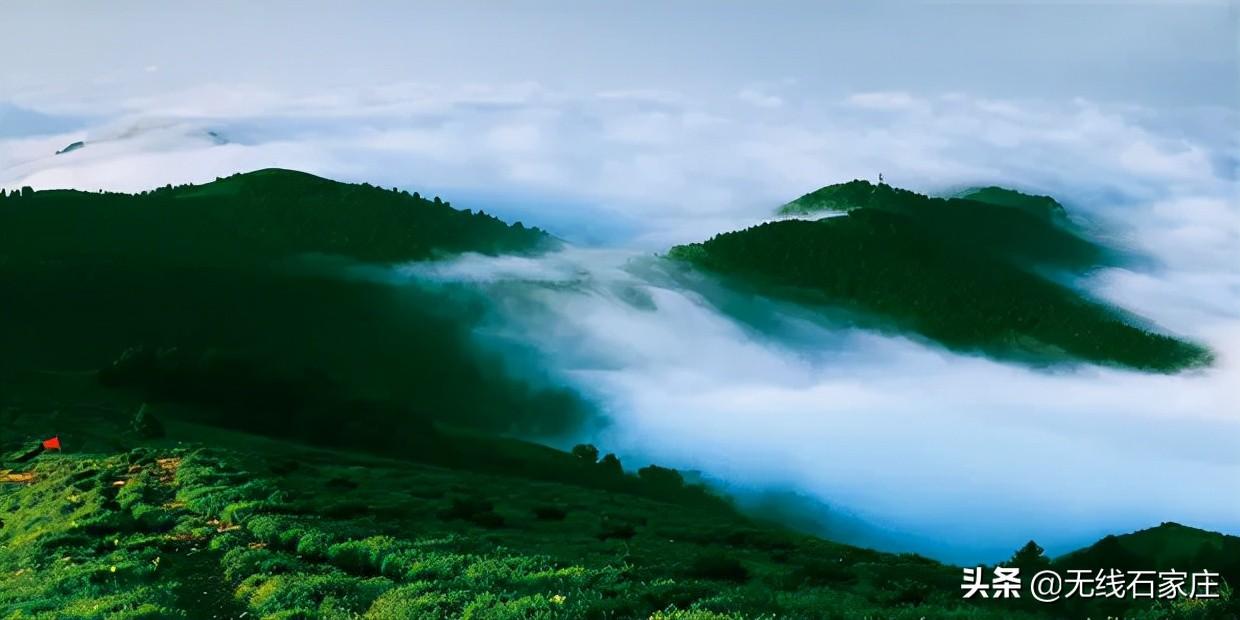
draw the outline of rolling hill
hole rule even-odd
[[[1172,372],[1209,363],[1211,355],[1204,347],[1147,329],[1140,321],[1065,284],[1051,274],[1082,272],[1116,261],[1111,252],[1080,235],[1065,218],[1057,202],[993,188],[971,194],[975,198],[935,199],[885,185],[856,181],[824,188],[786,205],[781,211],[806,214],[828,209],[842,214],[815,220],[786,219],[717,235],[706,242],[674,247],[668,256],[724,277],[727,282],[764,294],[848,312],[859,325],[919,335],[958,351],[974,351],[1035,364],[1082,361],[1160,372]]]
[[[521,376],[474,338],[472,328],[485,317],[490,300],[457,286],[392,285],[366,276],[391,263],[431,259],[464,252],[532,254],[554,247],[558,242],[542,230],[506,223],[488,214],[457,210],[441,200],[363,184],[347,184],[289,170],[260,170],[207,183],[129,194],[23,190],[0,199],[0,288],[5,294],[0,309],[0,367],[69,370],[103,367],[125,350],[180,351],[190,359],[243,359],[294,377],[329,376],[345,390],[385,403],[402,402],[402,415],[388,431],[399,436],[400,419],[437,420],[496,431],[553,436],[576,426],[586,417],[590,404],[555,382]],[[348,441],[349,429],[335,433]]]
[[[1117,259],[1113,252],[1084,237],[1068,219],[1065,209],[1051,197],[1032,196],[1004,188],[992,187],[970,190],[956,198],[934,198],[884,184],[874,185],[862,179],[827,186],[784,205],[777,212],[782,215],[805,216],[851,213],[860,210],[885,212],[903,216],[936,240],[972,252],[984,253],[1017,263],[1021,266],[1063,269],[1082,271],[1114,263]]]
[[[308,253],[340,256],[368,262],[403,262],[470,251],[488,254],[534,252],[554,246],[556,241],[540,229],[507,224],[490,215],[457,210],[437,197],[430,200],[403,191],[387,190],[366,184],[346,184],[291,170],[267,169],[232,176],[201,185],[169,186],[136,194],[94,193],[71,190],[21,191],[0,198],[0,228],[9,232],[0,251],[0,269],[38,261],[48,262],[89,255],[95,260],[143,259],[216,265],[267,260]]]

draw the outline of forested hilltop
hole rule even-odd
[[[935,237],[937,241],[1017,261],[1023,266],[1042,266],[1080,271],[1114,262],[1117,257],[1102,246],[1081,236],[1069,219],[1062,205],[1048,196],[1032,196],[1004,188],[992,187],[970,190],[955,198],[934,198],[885,184],[874,185],[862,179],[826,186],[783,205],[777,212],[781,215],[801,217],[868,210],[899,214],[916,223],[925,235]]]
[[[568,388],[517,378],[494,353],[482,347],[470,333],[491,302],[462,287],[408,284],[393,286],[354,276],[356,270],[468,252],[491,254],[539,252],[558,243],[549,234],[482,213],[456,210],[443,200],[369,185],[340,183],[299,172],[273,169],[235,175],[203,185],[162,188],[137,194],[21,190],[0,199],[0,333],[0,367],[68,370],[103,367],[126,351],[158,352],[162,361],[179,367],[167,382],[187,391],[184,370],[195,367],[220,380],[211,398],[252,393],[263,402],[235,402],[207,422],[229,426],[248,421],[267,421],[310,430],[338,445],[365,442],[372,436],[405,437],[432,422],[543,436],[566,431],[586,417],[587,405]],[[318,406],[326,390],[360,394],[378,405],[352,406],[351,424],[338,424],[338,411]]]
[[[428,199],[405,191],[389,190],[366,184],[346,184],[287,169],[266,169],[225,178],[201,185],[169,186],[137,194],[94,193],[71,190],[34,191],[25,189],[0,197],[0,228],[9,232],[0,248],[0,268],[30,261],[63,260],[75,255],[145,258],[183,262],[229,262],[275,258],[304,253],[337,255],[372,262],[392,262],[427,259],[436,255],[469,252],[491,254],[529,252],[553,246],[556,242],[544,232],[518,223],[511,225],[485,213],[456,210],[438,197]]]
[[[1037,363],[1079,360],[1168,373],[1209,363],[1211,355],[1204,347],[1147,329],[1125,313],[1047,277],[1048,271],[1081,272],[1117,261],[1116,254],[1078,234],[1056,200],[995,188],[980,189],[961,198],[937,199],[882,184],[854,181],[817,190],[780,209],[785,214],[839,213],[819,220],[787,219],[718,235],[703,243],[674,247],[669,254],[763,293],[848,310],[863,325],[917,333],[956,350],[975,351]]]

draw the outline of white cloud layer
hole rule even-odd
[[[1240,204],[1237,199],[1236,113],[1211,109],[1168,112],[1076,100],[1063,103],[994,100],[961,94],[859,93],[832,100],[803,96],[790,81],[709,101],[665,91],[612,91],[573,96],[531,84],[443,88],[409,83],[338,91],[328,97],[219,86],[76,106],[24,104],[23,115],[39,113],[41,133],[0,123],[0,185],[135,190],[275,166],[441,194],[458,206],[482,207],[606,248],[574,249],[540,259],[479,258],[411,268],[407,275],[472,281],[503,301],[492,333],[541,346],[555,370],[601,400],[614,423],[598,440],[632,460],[668,462],[743,486],[785,485],[874,521],[942,544],[922,547],[954,559],[995,559],[1031,537],[1058,552],[1102,534],[1170,519],[1240,533],[1240,357]],[[1137,268],[1104,270],[1081,285],[1179,333],[1203,340],[1219,352],[1219,364],[1208,371],[1167,377],[1091,368],[1048,373],[951,354],[903,339],[828,330],[789,318],[785,327],[800,334],[795,346],[754,334],[673,283],[648,257],[649,251],[761,221],[780,203],[823,184],[881,173],[893,184],[934,193],[980,184],[1000,184],[1054,195],[1109,241],[1152,258]],[[61,155],[54,152],[79,139],[86,147]]]
[[[1033,537],[1054,552],[1066,551],[1104,535],[1172,520],[1232,532],[1240,531],[1240,412],[1236,407],[1240,345],[1239,288],[1216,289],[1211,281],[1178,280],[1178,295],[1167,297],[1169,326],[1203,339],[1221,353],[1218,366],[1206,371],[1166,377],[1086,366],[1073,370],[1039,371],[953,354],[908,340],[849,330],[832,331],[788,317],[786,328],[797,335],[791,342],[749,331],[661,273],[656,259],[619,251],[573,249],[541,259],[466,257],[447,263],[406,267],[405,276],[472,282],[503,301],[490,335],[539,346],[561,375],[602,402],[614,424],[591,439],[620,454],[633,466],[655,461],[695,470],[745,491],[789,488],[893,532],[889,543],[957,561],[994,561]],[[1119,278],[1111,286],[1144,310],[1141,287]]]
[[[919,97],[906,93],[858,93],[837,101],[798,97],[795,82],[744,91],[736,100],[703,100],[662,92],[607,92],[575,97],[526,82],[503,87],[398,84],[335,91],[330,96],[281,93],[256,87],[202,86],[155,96],[54,106],[60,115],[109,111],[70,130],[32,136],[0,123],[0,186],[70,187],[137,190],[164,184],[207,180],[236,171],[265,166],[297,167],[328,176],[442,192],[462,204],[477,196],[505,196],[500,212],[539,217],[571,239],[578,231],[559,220],[606,221],[620,215],[652,247],[694,239],[759,218],[784,201],[828,182],[885,175],[894,184],[924,191],[942,191],[978,181],[1005,183],[1087,202],[1083,207],[1101,213],[1118,201],[1188,200],[1186,208],[1213,209],[1235,178],[1236,134],[1182,123],[1178,133],[1160,131],[1149,118],[1151,112],[1077,101],[1062,104],[996,101],[959,95]],[[81,139],[86,147],[60,156],[55,151]],[[1235,113],[1205,111],[1216,115],[1237,128]]]

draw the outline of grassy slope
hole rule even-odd
[[[754,524],[719,502],[685,501],[521,476],[498,475],[316,448],[180,422],[174,410],[162,410],[169,437],[142,442],[125,429],[135,402],[126,392],[102,391],[86,376],[21,378],[2,405],[6,448],[16,448],[53,426],[64,429],[65,453],[44,455],[18,469],[35,473],[34,483],[0,485],[0,575],[0,618],[203,617],[207,607],[226,618],[247,610],[252,617],[397,618],[446,617],[499,618],[631,618],[698,610],[696,617],[754,617],[777,612],[792,617],[854,617],[889,609],[884,617],[1012,617],[1005,613],[964,607],[956,599],[957,570],[922,558],[866,551]],[[547,450],[510,443],[489,446],[525,458]]]
[[[1133,325],[1123,312],[1095,301],[1042,275],[1045,270],[1083,271],[1109,261],[1107,251],[1075,234],[1057,211],[1036,196],[1018,200],[1000,190],[988,192],[983,198],[1016,200],[1018,207],[963,199],[934,199],[886,186],[857,181],[835,187],[832,196],[852,205],[846,215],[818,220],[783,220],[715,236],[706,242],[673,248],[670,256],[737,279],[759,291],[853,310],[873,325],[915,332],[958,350],[980,350],[993,355],[1042,363],[1075,359],[1166,373],[1210,362],[1210,354],[1203,347]]]
[[[910,555],[885,554],[834,543],[751,522],[722,503],[550,481],[539,475],[485,472],[469,465],[442,467],[417,462],[419,454],[397,459],[313,447],[185,422],[175,406],[156,407],[169,433],[164,438],[140,440],[127,422],[139,402],[130,392],[101,389],[90,375],[9,375],[0,408],[1,450],[9,454],[58,428],[67,451],[5,466],[35,476],[28,484],[0,483],[0,618],[236,618],[242,613],[263,618],[760,618],[992,618],[1061,617],[1064,608],[958,599],[959,569]],[[1134,618],[1229,618],[1230,600],[1206,604],[1148,604],[1110,609]],[[506,439],[485,447],[515,459],[555,459],[566,468],[572,456]]]

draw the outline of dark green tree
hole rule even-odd
[[[1046,555],[1043,548],[1034,541],[1030,540],[1018,550],[1012,556],[1005,565],[1020,568],[1022,573],[1031,575],[1050,567],[1051,561]]]
[[[621,462],[614,454],[608,453],[599,461],[599,465],[604,474],[617,477],[622,476],[624,472]]]
[[[664,491],[675,491],[683,488],[684,482],[682,475],[674,469],[660,467],[655,465],[651,465],[646,467],[639,469],[637,473],[640,480],[653,489]]]
[[[579,444],[572,447],[571,454],[575,457],[584,461],[590,464],[594,464],[598,462],[599,454],[599,450],[594,446],[590,444]]]

